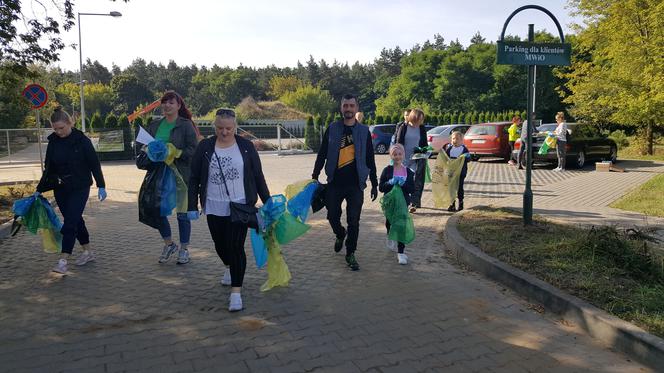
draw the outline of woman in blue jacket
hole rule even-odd
[[[73,127],[72,118],[58,106],[51,116],[50,120],[54,133],[48,136],[48,143],[45,159],[45,169],[38,185],[36,195],[53,189],[56,202],[64,220],[61,230],[62,238],[62,250],[61,257],[53,269],[57,273],[66,274],[68,269],[67,265],[77,239],[84,250],[77,258],[76,265],[82,265],[95,260],[95,255],[89,247],[90,237],[82,215],[88,199],[93,176],[98,188],[98,197],[101,202],[106,198],[105,184],[99,160],[91,141],[80,131]]]

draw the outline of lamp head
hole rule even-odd
[[[109,14],[110,16],[115,17],[120,17],[123,15],[119,12],[115,11],[111,11]]]

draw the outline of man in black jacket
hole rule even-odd
[[[344,120],[331,123],[325,132],[312,174],[312,178],[317,180],[324,166],[328,182],[326,204],[328,211],[328,220],[336,237],[334,248],[335,252],[341,251],[345,238],[346,246],[346,261],[351,270],[359,270],[359,265],[354,254],[356,250],[359,233],[359,223],[366,185],[367,176],[371,181],[371,195],[372,201],[376,200],[378,184],[371,136],[367,127],[357,122],[355,116],[359,108],[358,99],[352,95],[345,95],[341,101],[341,110]],[[347,230],[341,225],[342,203],[346,199]]]

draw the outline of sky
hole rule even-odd
[[[498,39],[504,23],[511,12],[526,4],[542,5],[558,18],[564,33],[571,33],[570,23],[579,21],[570,16],[566,0],[379,0],[188,0],[132,0],[128,2],[103,0],[75,0],[74,12],[95,13],[121,12],[123,17],[81,16],[83,59],[97,60],[109,68],[114,64],[124,68],[137,58],[167,64],[171,59],[179,65],[214,65],[236,67],[240,65],[258,67],[273,65],[280,67],[293,67],[308,60],[310,55],[316,60],[369,63],[379,56],[382,47],[409,49],[416,44],[432,39],[435,33],[441,34],[447,42],[458,39],[465,47],[477,31],[490,42]],[[514,16],[505,33],[527,37],[528,23],[535,23],[535,29],[557,34],[553,21],[544,13],[536,10],[525,10]],[[68,47],[60,53],[60,61],[54,64],[66,70],[78,71],[79,62],[78,51]],[[78,29],[75,25],[69,32],[62,34],[65,45],[78,44]]]

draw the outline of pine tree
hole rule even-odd
[[[485,121],[485,116],[484,112],[480,112],[478,115],[478,123],[484,123]]]
[[[114,114],[110,113],[106,116],[104,123],[104,127],[107,128],[117,128],[118,122],[117,118]]]
[[[320,147],[321,143],[321,136],[323,135],[324,131],[324,125],[322,117],[320,115],[316,115],[314,119],[314,125],[315,139],[316,137],[315,144],[315,149],[313,150],[317,151]]]
[[[447,125],[450,124],[451,124],[451,116],[449,112],[445,112],[443,116],[443,124]]]
[[[91,120],[89,124],[88,129],[90,132],[94,132],[95,129],[99,129],[103,128],[104,123],[102,119],[101,115],[99,111],[96,111],[92,116]]]

